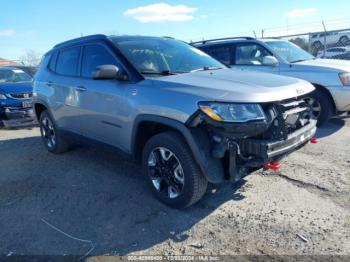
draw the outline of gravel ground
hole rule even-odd
[[[283,160],[283,169],[278,173],[258,171],[249,176],[238,186],[224,185],[210,189],[202,201],[191,208],[182,211],[172,210],[155,200],[146,186],[139,167],[106,149],[84,146],[62,155],[52,155],[45,150],[40,140],[38,128],[11,130],[0,129],[0,255],[83,255],[90,251],[92,255],[160,254],[247,255],[350,255],[350,120],[335,119],[317,132],[322,143],[307,146]],[[66,234],[79,239],[73,239]]]

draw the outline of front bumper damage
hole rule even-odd
[[[267,118],[266,120],[253,122],[241,123],[228,123],[216,122],[198,111],[198,115],[190,120],[191,133],[200,149],[203,163],[200,164],[208,180],[212,183],[220,183],[226,181],[236,182],[251,172],[261,168],[268,163],[273,162],[277,162],[287,155],[302,147],[309,142],[316,132],[316,120],[312,119],[308,107],[305,107],[304,101],[288,101],[284,103],[265,105],[264,108]]]

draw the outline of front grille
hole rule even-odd
[[[32,97],[32,93],[23,93],[21,94],[7,94],[8,97],[15,99],[27,99]]]
[[[305,126],[310,122],[311,117],[310,108],[304,100],[292,99],[290,100],[286,100],[270,104],[264,106],[266,115],[271,120],[271,124],[268,130],[263,134],[263,138],[268,139],[285,139],[288,135]]]

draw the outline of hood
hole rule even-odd
[[[190,93],[203,99],[207,99],[211,101],[236,102],[243,102],[250,103],[278,101],[296,97],[306,94],[314,90],[314,87],[306,81],[294,78],[265,73],[254,72],[232,69],[220,69],[222,70],[200,71],[190,73],[175,75],[154,79],[155,84],[172,90],[177,92]]]
[[[8,82],[4,83],[0,83],[0,92],[6,94],[15,94],[28,93],[32,93],[33,88],[32,87],[32,83],[30,82],[16,82],[14,83]]]
[[[319,59],[305,60],[307,61],[298,62],[291,65],[295,65],[299,66],[297,65],[307,66],[311,68],[312,67],[319,70],[322,69],[330,71],[343,72],[350,72],[350,61],[335,59],[323,59],[317,58]]]

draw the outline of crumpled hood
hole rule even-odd
[[[320,59],[305,60],[307,61],[298,62],[292,65],[295,66],[301,65],[303,66],[316,67],[318,70],[323,69],[326,71],[346,72],[350,72],[350,61],[341,60],[337,59],[322,59],[318,58]]]
[[[220,69],[222,70],[200,71],[189,73],[169,76],[153,79],[155,85],[168,89],[174,92],[180,92],[187,93],[212,101],[239,102],[251,102],[249,103],[278,101],[296,97],[306,94],[314,90],[314,87],[306,81],[294,78],[265,73],[253,72],[234,69]]]
[[[5,83],[0,83],[0,92],[6,94],[17,94],[28,93],[32,93],[33,88],[32,87],[32,83],[30,82],[19,82],[15,83],[7,82]]]

